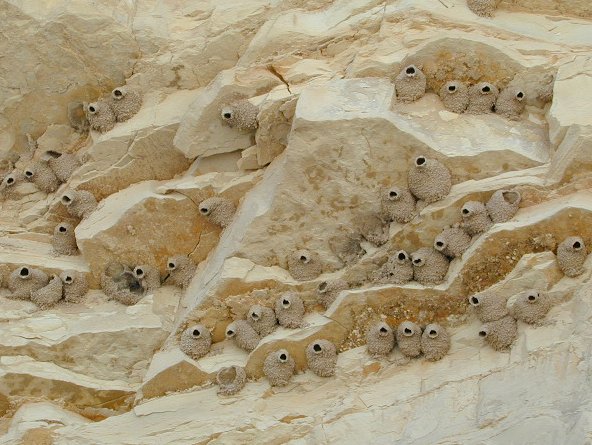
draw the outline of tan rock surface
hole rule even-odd
[[[45,311],[29,301],[10,299],[8,289],[0,288],[0,444],[263,444],[354,443],[422,445],[429,444],[586,444],[592,439],[589,332],[592,327],[592,254],[585,260],[583,274],[569,279],[559,269],[556,245],[571,235],[592,246],[592,135],[591,92],[592,11],[587,0],[502,0],[491,18],[477,17],[463,0],[414,0],[405,2],[368,0],[268,0],[175,2],[90,0],[38,2],[6,0],[0,9],[0,175],[22,170],[50,150],[77,155],[82,165],[54,192],[46,193],[23,180],[0,203],[0,277],[4,288],[9,272],[25,264],[54,275],[70,269],[86,275],[91,289],[75,303],[61,301]],[[497,190],[516,190],[522,198],[516,215],[473,238],[467,250],[453,259],[443,283],[434,286],[375,283],[376,272],[397,252],[430,248],[443,228],[458,225],[466,201],[487,202]],[[492,291],[509,303],[531,288],[545,293],[553,304],[548,314],[532,326],[519,321],[516,340],[508,351],[494,351],[479,334],[481,327],[467,299],[476,292]],[[429,204],[419,201],[412,219],[405,224],[380,222],[381,197],[386,187],[407,188],[409,166],[419,155],[442,162],[451,171],[452,187],[446,198]],[[437,362],[403,356],[398,347],[381,359],[367,355],[366,328],[383,321],[393,329],[408,319],[421,327],[438,322],[451,336],[450,352]],[[437,93],[452,78],[471,86],[486,81],[501,91],[519,86],[525,93],[525,111],[514,121],[494,112],[476,115],[447,112]],[[272,308],[285,292],[294,293],[304,305],[303,325],[293,328],[278,327],[247,352],[225,337],[228,324],[244,319],[254,304]],[[164,286],[138,295],[138,303],[126,307],[97,290],[102,269],[111,262],[158,267]],[[104,133],[85,130],[81,103],[97,101],[124,85],[143,94],[140,112]],[[320,338],[335,343],[338,353],[335,377],[319,377],[307,369],[306,347]],[[286,387],[272,387],[262,374],[265,357],[284,348],[294,360],[296,373]],[[426,95],[409,104],[397,99],[393,79],[410,64],[426,74]],[[198,323],[211,332],[210,351],[195,361],[180,350],[181,332]],[[99,204],[83,221],[69,215],[59,199],[66,189],[90,190]],[[80,254],[68,257],[51,254],[51,233],[62,220],[73,225]],[[167,258],[187,254],[197,266],[186,289],[169,285]],[[244,367],[247,383],[236,395],[221,395],[215,386],[218,370],[230,366]],[[199,213],[198,204],[212,197],[221,197],[237,212],[219,228]],[[316,273],[299,277],[287,258],[303,249],[316,259]],[[248,112],[248,128],[230,127],[220,109],[239,101]],[[323,281],[343,283],[329,307],[319,304],[317,290]],[[385,233],[384,245],[368,234],[368,220]]]

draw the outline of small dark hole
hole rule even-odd
[[[326,288],[328,284],[327,282],[323,282],[319,284],[318,289],[320,291],[324,291]]]
[[[24,277],[29,275],[29,269],[25,267],[24,267],[22,268],[21,268],[20,272],[20,276],[22,276]]]
[[[198,329],[194,329],[192,332],[192,335],[196,337],[200,336],[200,331]]]
[[[482,92],[485,92],[486,93],[491,91],[491,88],[489,86],[486,86],[482,87]]]
[[[136,274],[139,276],[143,275],[144,271],[143,273],[143,270],[138,268],[137,270],[136,268]]]
[[[406,70],[406,74],[415,74],[415,68],[413,67],[408,67]]]
[[[174,269],[175,268],[175,264],[171,262],[168,264],[168,268],[170,269]]]
[[[416,165],[420,166],[425,164],[426,163],[426,159],[424,157],[420,157],[416,159]]]
[[[414,264],[419,264],[421,263],[421,259],[416,259],[412,262],[414,262]]]
[[[259,315],[255,313],[252,313],[251,316],[251,318],[255,320],[259,319]]]
[[[387,327],[381,327],[380,330],[381,333],[386,333],[389,331],[385,328]]]
[[[402,252],[398,254],[398,259],[401,260],[405,260],[407,258],[405,253]]]
[[[200,212],[204,214],[208,213],[208,208],[206,207],[202,207],[201,209],[200,207]]]
[[[316,345],[315,343],[313,347],[314,351],[319,352],[323,349],[322,348],[318,343]]]
[[[59,232],[64,233],[67,231],[67,228],[63,226],[60,226],[59,228]]]
[[[451,84],[448,88],[448,89],[450,92],[454,92],[456,90],[456,86],[452,85]]]
[[[96,110],[96,108],[92,106],[90,106],[89,109],[90,112],[94,113]]]
[[[46,155],[54,159],[57,159],[62,156],[62,153],[53,150],[49,150],[45,152],[45,156]]]
[[[436,336],[437,335],[437,331],[433,330],[430,330],[429,334],[432,336]]]
[[[225,113],[224,112],[223,117],[226,119],[230,119],[232,115],[230,114],[232,113],[227,113],[229,112]]]
[[[412,332],[413,331],[409,328],[405,328],[404,330],[405,334],[411,334]]]
[[[487,335],[486,331],[480,331],[479,334],[480,337],[486,337]]]
[[[465,208],[466,209],[462,209],[462,213],[465,215],[467,215],[471,212],[469,210]]]
[[[14,178],[10,177],[7,179],[7,184],[11,184],[14,183]]]
[[[291,303],[287,300],[285,298],[282,302],[282,304],[286,306],[290,304]]]
[[[437,241],[436,244],[438,247],[443,247],[444,243],[441,241]]]
[[[279,358],[284,361],[287,360],[287,355],[282,353],[283,354],[280,354]]]
[[[536,296],[531,294],[531,295],[528,296],[528,300],[530,301],[534,301],[536,300]]]
[[[398,196],[398,193],[394,191],[390,191],[389,194],[390,197],[393,198]]]
[[[479,301],[477,297],[471,297],[471,302],[475,305],[479,304]]]
[[[25,173],[26,176],[29,177],[33,176],[33,172],[28,170]]]
[[[303,255],[301,255],[300,258],[301,261],[306,261],[307,259],[307,257]]]
[[[67,283],[71,283],[72,281],[72,277],[70,276],[66,276],[65,278],[65,282]]]
[[[234,335],[234,331],[232,330],[228,330],[226,333],[227,336],[231,336]]]
[[[522,92],[518,92],[516,96],[518,98],[522,98],[524,97],[524,93]]]
[[[67,196],[63,196],[62,199],[62,201],[66,203],[70,203],[72,200],[71,198]]]
[[[117,89],[115,90],[114,91],[114,95],[118,97],[122,96],[122,94],[121,90]]]
[[[577,242],[574,242],[573,247],[575,249],[579,249],[581,247],[581,243],[579,241],[575,241]]]

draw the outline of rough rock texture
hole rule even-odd
[[[579,257],[576,276],[565,276],[561,241],[577,235],[586,246],[592,241],[592,60],[592,7],[589,0],[502,0],[492,17],[480,17],[467,8],[467,1],[267,0],[177,2],[90,0],[31,2],[11,0],[0,5],[0,263],[0,443],[189,445],[258,443],[481,444],[586,444],[592,429],[590,384],[591,257]],[[394,254],[432,247],[444,228],[459,228],[464,203],[483,202],[493,224],[450,261],[448,273],[438,285],[406,281],[413,269],[405,262],[401,283],[374,278],[395,269]],[[412,189],[407,172],[418,157],[440,162],[449,171],[443,189],[426,188],[438,195],[390,213],[383,192],[393,186]],[[65,301],[40,309],[25,291],[24,299],[10,299],[10,273],[26,266],[48,276],[59,275]],[[298,296],[297,326],[285,322],[263,338],[244,320],[251,305],[273,308],[284,295]],[[83,110],[91,103],[111,100],[111,92],[122,84],[142,96],[130,112],[92,130]],[[485,340],[469,298],[486,293],[496,293],[518,323],[501,308]],[[366,352],[366,331],[380,322],[397,328],[396,345],[387,355],[375,358]],[[439,361],[421,360],[421,336],[435,323],[448,332],[451,347]],[[294,361],[286,387],[270,387],[263,370],[266,357],[284,349]],[[209,352],[195,360],[181,352],[179,341],[184,330],[199,324],[212,334]],[[80,254],[65,256],[52,253],[52,231],[61,222],[73,225]],[[200,203],[213,196],[234,204],[232,223],[222,227],[200,214]],[[27,167],[46,160],[61,184],[48,194],[24,176]],[[288,256],[304,248],[317,258],[314,273],[301,280],[289,271]],[[91,210],[70,213],[60,199],[69,189],[91,194]],[[247,129],[227,125],[220,111],[241,101],[248,109]],[[335,345],[339,360],[316,363],[306,352],[322,339]],[[164,280],[158,289],[133,273],[136,266],[152,265]],[[423,73],[415,86],[393,78],[412,64]],[[520,193],[520,210],[491,198],[503,190]],[[522,302],[532,289],[550,299],[549,308]],[[100,276],[110,264],[119,264],[105,290],[100,289]],[[504,97],[516,87],[524,90],[523,109]],[[485,83],[498,88],[500,96],[470,89]],[[125,296],[133,305],[123,305],[111,296]],[[451,82],[458,82],[458,93],[446,92]],[[58,162],[76,161],[61,172]],[[225,337],[234,326],[241,333]],[[168,259],[183,259],[169,268]]]

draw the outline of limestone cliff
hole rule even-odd
[[[589,444],[592,440],[592,410],[590,334],[592,327],[592,79],[592,9],[587,0],[406,0],[269,0],[172,2],[85,0],[35,2],[0,0],[0,266],[0,444],[313,444],[321,443],[418,444]],[[75,228],[67,249],[59,249],[61,227]],[[383,348],[380,326],[388,337]]]

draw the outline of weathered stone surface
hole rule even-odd
[[[156,192],[157,183],[149,181],[137,184],[109,197],[102,202],[100,207],[87,219],[77,226],[75,231],[80,252],[89,260],[89,267],[93,276],[98,277],[111,260],[131,265],[146,264],[157,267],[164,275],[167,257],[179,254],[189,254],[193,252],[197,261],[205,258],[211,244],[205,250],[200,250],[202,232],[208,233],[221,231],[199,215],[196,202],[179,193],[161,195]]]
[[[462,0],[377,1],[373,0],[246,0],[242,2],[180,2],[57,0],[43,5],[11,0],[0,8],[0,31],[8,37],[0,45],[0,174],[22,169],[49,149],[77,154],[83,165],[54,193],[46,194],[25,181],[0,206],[0,276],[25,263],[53,274],[70,268],[87,274],[93,288],[103,267],[111,261],[157,266],[166,278],[166,257],[186,253],[197,265],[188,288],[164,286],[126,307],[92,289],[80,301],[42,310],[31,302],[8,299],[8,289],[0,289],[0,424],[1,444],[34,444],[356,443],[583,444],[590,440],[592,404],[587,377],[590,373],[589,332],[592,325],[591,254],[580,277],[564,277],[555,258],[556,245],[568,236],[580,236],[592,246],[592,185],[590,92],[591,10],[586,0],[503,0],[492,18],[476,17]],[[500,189],[520,192],[522,199],[517,214],[473,239],[468,249],[452,261],[445,281],[437,286],[378,284],[372,278],[395,252],[433,246],[435,236],[461,220],[460,210],[467,201],[485,202]],[[415,216],[406,224],[374,222],[389,238],[377,247],[361,223],[377,215],[384,187],[406,188],[408,167],[419,154],[443,162],[452,173],[452,187],[445,199],[429,204],[418,202]],[[480,328],[467,297],[487,289],[512,302],[521,292],[534,288],[546,293],[554,305],[536,326],[520,323],[511,350],[496,352],[478,335]],[[436,363],[404,357],[398,347],[380,360],[367,354],[365,334],[368,325],[383,321],[394,327],[403,320],[442,324],[451,335],[451,352]],[[466,115],[447,112],[436,92],[452,78],[472,85],[487,81],[497,88],[520,87],[526,95],[524,113],[514,122],[497,113]],[[244,319],[253,304],[272,308],[285,291],[298,295],[305,309],[302,327],[277,328],[248,353],[224,337],[229,323]],[[122,84],[141,91],[145,101],[136,115],[105,133],[85,132],[83,121],[68,121],[74,108],[79,119],[83,101],[94,101]],[[322,379],[306,369],[305,347],[323,337],[338,346],[336,376]],[[285,348],[295,360],[296,373],[285,388],[271,387],[261,372],[266,355]],[[426,74],[427,94],[411,104],[397,100],[392,81],[410,63]],[[83,221],[69,217],[59,199],[65,188],[89,189],[100,202],[95,212]],[[209,353],[194,361],[179,350],[179,333],[198,322],[212,333]],[[61,220],[76,226],[81,255],[67,258],[50,255],[50,235]],[[209,224],[197,208],[201,202],[216,195],[230,201],[237,211],[224,229]],[[319,259],[320,277],[299,282],[289,273],[287,257],[303,248]],[[215,374],[227,365],[245,367],[247,385],[232,396],[216,394]],[[220,119],[221,106],[240,99],[250,111],[244,132]],[[338,279],[344,286],[328,308],[318,303],[318,286]]]
[[[80,410],[87,406],[102,405],[103,408],[124,411],[128,409],[130,404],[130,397],[135,393],[135,388],[126,382],[117,380],[103,380],[94,378],[62,368],[50,362],[38,362],[29,357],[23,356],[5,356],[0,359],[0,387],[2,391],[10,396],[35,396],[53,400],[62,399],[66,407],[71,409]]]
[[[590,171],[592,164],[592,159],[589,148],[592,143],[592,113],[587,105],[592,98],[592,58],[580,57],[570,63],[563,65],[558,71],[554,89],[554,99],[552,105],[547,114],[550,138],[555,150],[551,161],[549,181],[565,181],[576,175]]]
[[[101,443],[119,443],[121,435],[132,424],[138,427],[135,437],[147,444],[156,444],[163,433],[177,443],[214,440],[224,443],[234,443],[259,437],[261,427],[258,419],[268,419],[265,429],[266,435],[287,443],[299,443],[298,437],[321,441],[341,440],[346,433],[349,441],[392,440],[393,427],[406,443],[423,444],[426,440],[444,442],[451,436],[468,443],[496,440],[501,433],[504,440],[536,438],[541,443],[555,443],[544,438],[558,438],[565,443],[581,443],[589,432],[590,423],[586,415],[574,424],[571,411],[550,416],[541,414],[541,406],[554,406],[559,401],[586,411],[589,405],[589,399],[575,396],[585,385],[586,376],[579,365],[585,353],[585,341],[576,333],[590,326],[591,311],[588,287],[584,287],[568,302],[552,309],[546,327],[520,327],[517,347],[510,353],[498,353],[480,345],[480,339],[475,336],[479,323],[473,323],[452,330],[452,348],[448,357],[435,364],[416,360],[406,363],[397,358],[383,361],[369,360],[364,348],[357,348],[338,355],[336,378],[324,379],[308,373],[295,376],[287,389],[271,390],[265,380],[248,384],[240,395],[229,399],[219,399],[212,388],[153,400],[136,407],[133,412],[87,426],[67,426],[59,429],[56,444],[90,439],[101,433]],[[350,389],[352,396],[342,398],[343,380],[354,380],[360,383]],[[533,402],[525,401],[531,381],[536,383],[538,396]],[[427,430],[425,412],[441,412]],[[395,393],[384,390],[385,385],[399,388]],[[461,403],[453,411],[445,407],[451,403]],[[193,411],[195,405],[202,409],[198,418]],[[557,343],[557,336],[568,340]],[[465,366],[451,366],[461,361]],[[560,365],[562,373],[553,372]]]
[[[51,431],[57,425],[63,426],[88,424],[89,420],[79,415],[48,402],[37,402],[35,403],[28,403],[20,407],[14,415],[11,425],[3,439],[8,443],[12,441],[23,443],[36,443],[44,445],[51,442],[45,442],[40,440],[51,436]]]
[[[190,158],[234,151],[250,147],[254,141],[254,131],[242,131],[236,128],[232,128],[224,124],[221,117],[221,110],[223,106],[231,103],[241,98],[248,99],[268,91],[281,82],[273,73],[265,69],[256,69],[251,71],[239,70],[229,70],[221,72],[213,82],[199,94],[185,115],[173,142],[175,147]]]
[[[195,91],[182,91],[163,97],[156,95],[145,98],[142,108],[138,114],[126,122],[117,124],[113,130],[104,134],[93,134],[96,138],[86,152],[87,162],[77,172],[72,184],[78,188],[90,191],[99,200],[131,185],[144,180],[162,180],[169,179],[189,168],[190,161],[174,147],[172,142],[183,113],[196,96]]]
[[[58,306],[50,311],[41,311],[33,316],[13,321],[2,329],[0,337],[0,355],[5,356],[28,356],[39,362],[50,362],[72,371],[85,374],[98,379],[119,379],[137,383],[142,377],[143,370],[147,365],[150,354],[163,343],[169,332],[172,313],[171,308],[164,312],[157,305],[168,301],[169,306],[175,304],[175,297],[159,290],[156,296],[148,297],[132,310],[128,310],[114,302],[93,302],[97,295],[89,296],[84,304],[71,307],[62,312]],[[124,354],[114,354],[112,344],[120,345],[128,352]],[[109,325],[105,323],[105,317],[109,317]],[[154,301],[164,300],[158,304]],[[77,358],[73,362],[72,355]]]
[[[328,240],[341,226],[352,227],[352,217],[377,210],[379,206],[379,187],[391,184],[405,184],[407,171],[415,156],[421,154],[439,159],[451,170],[454,183],[493,176],[508,170],[518,170],[539,165],[549,160],[543,128],[520,123],[514,132],[508,130],[508,125],[515,125],[496,116],[460,116],[463,122],[455,123],[450,132],[435,131],[436,125],[441,125],[429,97],[414,104],[427,116],[411,118],[389,111],[394,88],[387,80],[369,78],[335,81],[303,90],[298,102],[289,144],[275,169],[267,172],[259,187],[269,187],[268,202],[269,208],[246,233],[239,255],[247,257],[260,264],[285,266],[285,257],[291,249],[304,247],[321,255],[322,262],[333,268],[338,264],[330,251]],[[305,229],[298,238],[286,231],[287,225],[277,223],[279,217]],[[269,236],[275,237],[273,247],[266,244]],[[322,150],[324,160],[319,163],[316,154]],[[454,130],[460,125],[462,129],[459,134]]]
[[[140,55],[138,46],[128,27],[128,21],[132,20],[134,8],[130,5],[120,5],[109,0],[102,1],[93,8],[84,0],[70,2],[56,2],[40,6],[18,1],[4,3],[0,12],[1,31],[7,36],[0,46],[0,51],[5,57],[0,65],[1,76],[5,81],[0,88],[0,114],[11,122],[11,126],[2,130],[3,145],[0,151],[6,151],[15,145],[17,149],[22,149],[26,141],[24,134],[29,133],[38,138],[45,130],[45,126],[52,123],[67,124],[67,104],[74,100],[90,100],[120,84],[130,75],[135,61]],[[13,69],[17,60],[19,69]]]
[[[55,255],[49,239],[45,242],[40,240],[19,238],[15,237],[5,237],[0,239],[0,262],[6,269],[11,271],[21,266],[26,265],[44,270],[48,274],[55,274],[59,275],[63,270],[74,270],[88,275],[90,271],[88,264],[82,256],[73,256]],[[91,285],[97,285],[89,275]]]

